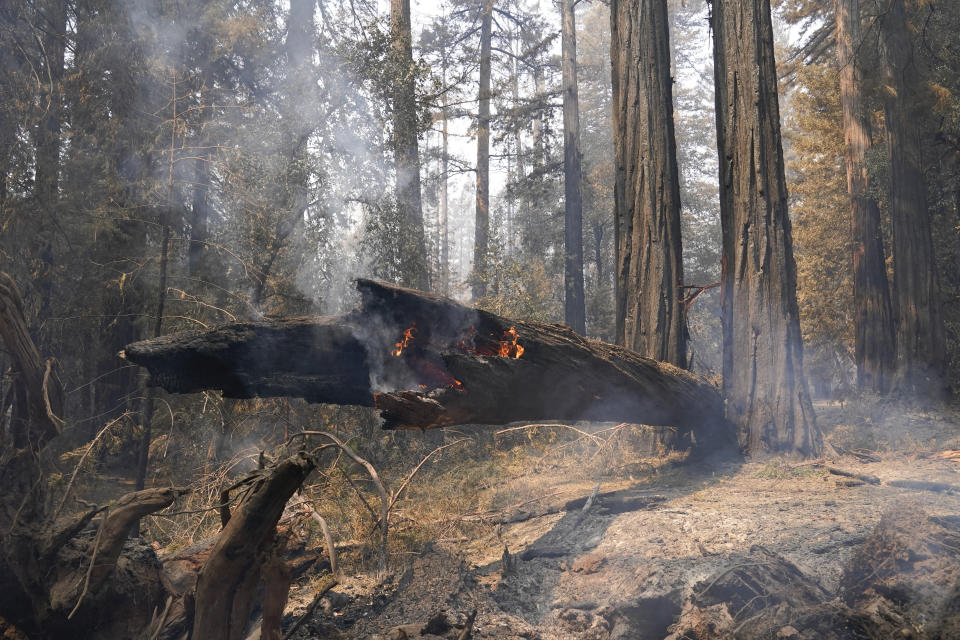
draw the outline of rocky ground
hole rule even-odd
[[[336,630],[345,637],[554,638],[691,638],[960,638],[960,454],[960,433],[951,416],[901,412],[876,423],[842,424],[843,410],[825,405],[820,414],[841,454],[822,461],[768,461],[706,460],[669,465],[645,477],[603,480],[587,510],[571,499],[589,497],[597,483],[565,481],[562,475],[540,477],[524,504],[481,516],[491,521],[486,536],[433,543],[409,557],[404,567],[381,587],[368,577],[347,577],[336,586],[294,637],[321,637]],[[294,592],[288,617],[297,618],[311,599],[308,587]],[[516,488],[506,481],[487,489],[517,498]]]

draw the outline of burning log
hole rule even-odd
[[[467,423],[500,424],[523,420],[615,420],[713,432],[722,421],[722,403],[718,390],[704,379],[669,364],[648,359],[621,347],[583,337],[563,325],[512,320],[435,295],[363,279],[356,283],[363,299],[359,308],[344,316],[288,319],[226,325],[208,331],[179,333],[129,345],[122,355],[150,370],[152,383],[178,393],[220,388],[227,397],[297,396],[313,402],[374,406],[381,410],[385,428],[433,428]]]

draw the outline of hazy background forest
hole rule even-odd
[[[599,0],[454,0],[414,2],[408,23],[397,15],[404,2],[368,0],[9,0],[0,4],[0,267],[21,287],[30,334],[63,383],[66,424],[52,483],[62,488],[76,466],[85,496],[112,497],[116,489],[190,483],[181,514],[144,520],[144,532],[158,549],[178,550],[219,529],[218,492],[238,474],[257,468],[257,457],[304,428],[333,429],[380,469],[386,483],[399,487],[420,457],[460,436],[380,433],[374,411],[283,398],[234,400],[212,392],[175,396],[148,386],[144,370],[117,356],[129,343],[179,331],[266,318],[344,313],[358,304],[353,279],[367,277],[439,293],[512,319],[566,323],[594,339],[624,343],[617,316],[618,273],[610,3]],[[891,44],[880,36],[891,2],[862,0],[853,41],[868,139],[862,163],[866,198],[877,206],[879,268],[890,314],[928,278],[935,353],[924,363],[930,393],[864,380],[861,326],[878,327],[855,295],[855,260],[862,259],[848,185],[841,77],[853,65],[838,48],[834,0],[778,0],[773,5],[780,110],[805,375],[818,407],[855,403],[863,424],[881,420],[871,407],[944,401],[960,383],[960,7],[954,0],[907,0],[900,62],[912,82],[895,112],[915,128],[920,173],[909,178],[924,198],[929,227],[891,217],[892,182],[898,178],[885,142],[893,135],[888,84],[880,71]],[[722,373],[720,192],[709,1],[668,0],[669,47],[682,231],[682,288],[688,369],[719,385]],[[373,488],[333,474],[339,460],[307,491],[328,501],[314,512],[329,519],[337,540],[366,539]],[[472,477],[459,477],[440,498],[426,485],[410,485],[412,520],[436,520],[443,510],[469,509]],[[493,474],[526,466],[499,441],[485,440],[459,461]],[[394,554],[442,535],[455,538],[474,531],[460,521],[396,534]],[[896,260],[896,234],[917,226],[932,250],[930,260]],[[17,381],[10,354],[0,349],[3,434]],[[561,13],[575,10],[576,70],[565,75]],[[564,96],[572,81],[578,95],[579,149],[564,148],[571,120]],[[377,549],[360,541],[354,566],[369,567]],[[524,443],[547,449],[564,440],[542,431]],[[570,237],[571,201],[580,200],[581,230]],[[628,442],[614,465],[633,479]],[[861,437],[834,436],[835,446],[866,447]],[[571,180],[571,156],[583,177]]]

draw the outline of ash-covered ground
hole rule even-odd
[[[635,638],[639,639],[776,638],[960,638],[960,488],[960,435],[953,414],[887,409],[883,417],[860,416],[855,424],[843,424],[850,412],[834,406],[820,406],[820,423],[841,454],[825,460],[700,460],[666,464],[649,473],[599,481],[598,496],[586,512],[581,508],[538,515],[576,497],[589,497],[597,482],[565,479],[562,470],[539,474],[534,492],[547,497],[492,516],[482,536],[433,542],[401,559],[402,568],[380,587],[369,576],[344,578],[294,637],[405,638]],[[312,598],[308,587],[293,591],[288,616],[298,617]],[[530,482],[529,478],[497,481],[485,490],[516,496],[512,483]]]

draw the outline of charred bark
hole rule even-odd
[[[682,367],[686,366],[686,320],[681,299],[683,276],[680,218],[680,193],[673,116],[673,101],[667,8],[665,0],[618,0],[611,5],[611,61],[613,94],[614,142],[616,157],[615,200],[616,250],[616,342],[647,356]]]
[[[822,445],[803,371],[802,346],[796,290],[796,266],[793,254],[781,140],[772,26],[769,0],[715,0],[712,16],[715,53],[716,107],[723,247],[722,276],[723,376],[727,418],[739,427],[741,446],[750,453],[766,450],[818,454]]]
[[[865,161],[872,144],[870,118],[863,101],[861,62],[855,54],[862,41],[859,0],[834,0],[837,32],[837,59],[840,72],[840,89],[846,149],[845,157],[848,191],[850,197],[853,241],[855,332],[855,354],[858,388],[882,394],[887,392],[893,377],[895,354],[893,315],[886,269],[879,208],[875,199],[869,195],[869,180]]]
[[[361,307],[345,316],[228,325],[205,332],[182,333],[129,345],[125,357],[150,369],[154,382],[171,391],[183,392],[214,388],[236,397],[295,395],[314,402],[376,406],[382,410],[387,428],[430,428],[465,423],[497,424],[528,419],[578,419],[619,420],[694,429],[705,435],[722,423],[722,403],[716,389],[705,380],[669,364],[655,361],[618,346],[584,338],[563,325],[514,321],[434,295],[367,280],[360,280]],[[409,340],[401,340],[409,329]]]

